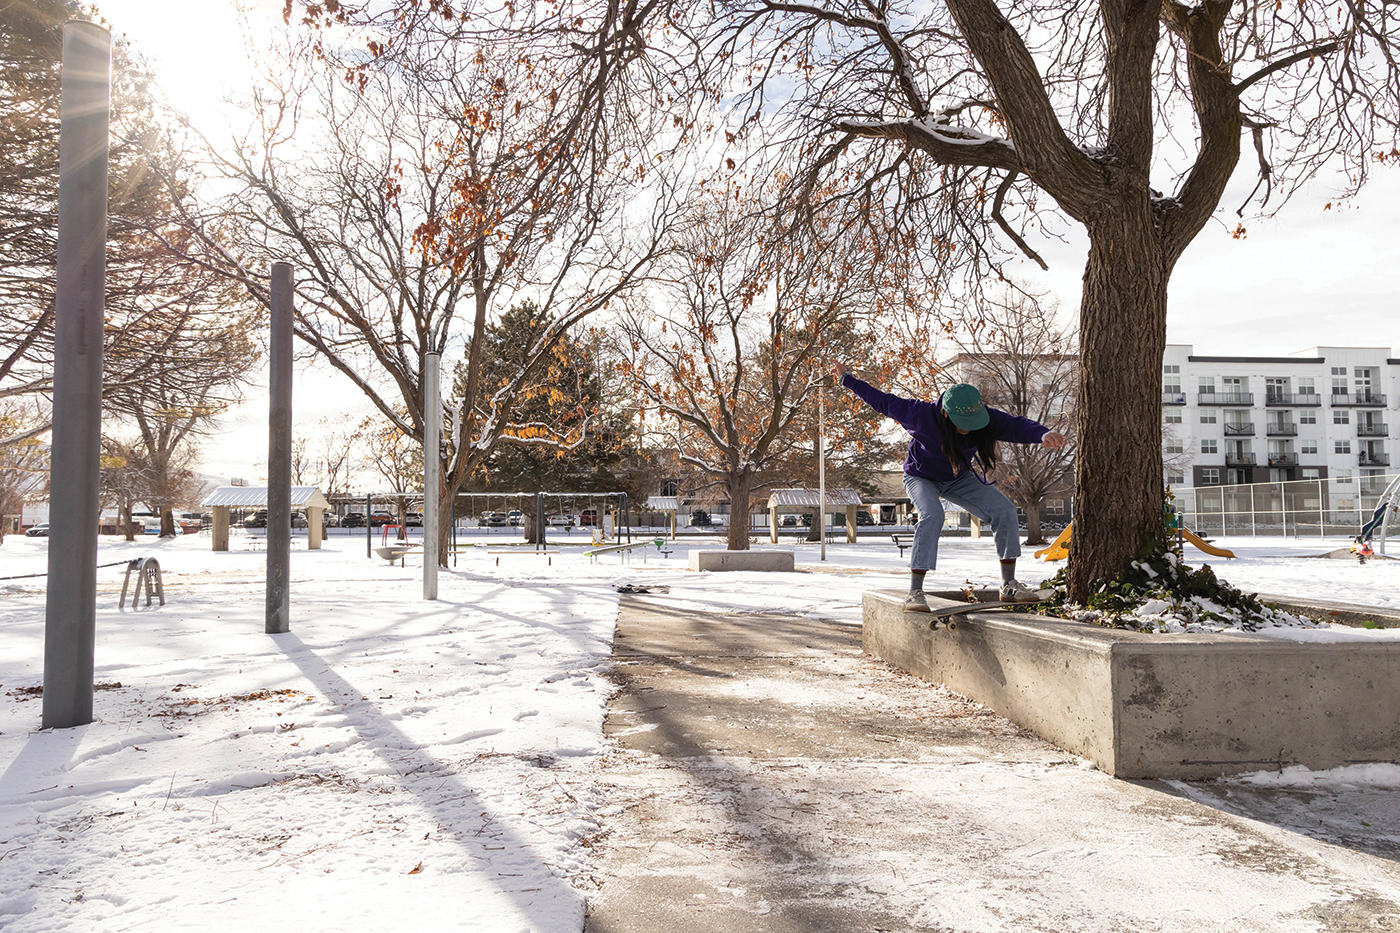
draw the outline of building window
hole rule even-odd
[[[1306,424],[1315,425],[1317,422],[1317,413],[1315,409],[1298,410],[1297,416],[1299,424]]]
[[[1317,441],[1314,439],[1300,439],[1300,453],[1305,454],[1317,454],[1318,450]]]
[[[1201,439],[1200,444],[1202,454],[1218,454],[1218,443],[1216,439]]]
[[[1311,377],[1299,378],[1297,384],[1299,394],[1311,395],[1316,394],[1315,379]]]
[[[1164,423],[1171,424],[1181,424],[1183,420],[1180,408],[1172,408],[1164,410]]]
[[[1313,468],[1303,467],[1300,472],[1300,478],[1306,480],[1315,480],[1320,479],[1320,468]]]
[[[1198,387],[1200,392],[1213,394],[1215,390],[1215,382],[1213,377],[1201,376],[1198,380]]]
[[[1213,424],[1217,423],[1217,411],[1213,409],[1200,409],[1200,423],[1205,424]]]
[[[1334,453],[1339,454],[1350,454],[1351,452],[1350,440],[1334,440]]]
[[[1202,485],[1218,485],[1220,482],[1220,472],[1219,468],[1202,468],[1200,472],[1201,480]]]
[[[1045,511],[1050,514],[1060,515],[1064,513],[1064,499],[1047,499],[1045,502]]]
[[[1167,454],[1181,454],[1184,452],[1184,448],[1182,444],[1178,442],[1168,443],[1164,445],[1164,452]]]
[[[1350,484],[1352,481],[1352,471],[1349,469],[1342,469],[1337,471],[1334,477],[1335,481],[1339,484]]]
[[[1340,510],[1347,511],[1353,510],[1355,507],[1355,503],[1353,499],[1337,499],[1337,506]]]
[[[1347,376],[1347,371],[1346,367],[1331,367],[1331,376]]]
[[[1333,423],[1339,425],[1345,425],[1350,423],[1349,416],[1349,412],[1345,410],[1334,410],[1333,417]]]
[[[1166,473],[1166,481],[1168,485],[1179,486],[1184,484],[1185,480],[1184,474],[1180,472],[1169,472]]]

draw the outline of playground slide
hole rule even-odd
[[[1072,536],[1072,525],[1068,525],[1049,547],[1035,552],[1035,558],[1051,561],[1065,560],[1068,556],[1068,546]],[[1184,540],[1203,552],[1215,556],[1229,558],[1234,558],[1235,554],[1230,550],[1214,547],[1194,533],[1188,529],[1182,529],[1182,535]]]
[[[1184,539],[1198,549],[1210,555],[1228,558],[1234,558],[1235,554],[1229,550],[1212,546],[1189,529],[1182,529],[1181,533]]]
[[[1046,548],[1036,551],[1034,557],[1048,561],[1065,560],[1068,556],[1068,546],[1072,536],[1072,524],[1066,526],[1056,539]]]

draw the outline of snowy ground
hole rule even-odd
[[[699,611],[796,613],[858,626],[862,590],[905,586],[907,563],[884,538],[829,547],[823,564],[816,545],[796,544],[800,574],[692,574],[684,571],[685,541],[669,556],[586,558],[572,541],[550,557],[507,546],[513,536],[497,531],[441,578],[438,602],[421,601],[421,566],[411,555],[406,569],[366,558],[363,536],[334,536],[322,551],[292,551],[292,633],[263,635],[264,554],[236,534],[230,553],[210,553],[208,536],[164,541],[103,541],[98,563],[156,555],[165,573],[166,607],[118,612],[122,566],[99,570],[96,723],[71,730],[40,732],[44,578],[0,580],[0,915],[3,931],[107,931],[245,927],[258,930],[366,930],[400,925],[408,904],[420,929],[580,931],[592,841],[606,820],[608,802],[592,778],[605,744],[600,727],[610,687],[605,676],[621,582],[670,584],[670,603]],[[1220,539],[1240,560],[1210,560],[1223,578],[1246,589],[1400,609],[1400,562],[1306,560],[1347,543],[1339,540]],[[998,575],[991,540],[946,539],[934,586],[991,585]],[[9,537],[0,548],[0,578],[46,570],[46,540]],[[1287,775],[1295,783],[1357,782],[1400,787],[1400,769],[1373,765],[1366,773]],[[1020,577],[1033,583],[1051,571],[1025,562]],[[1397,632],[1349,632],[1344,637],[1394,638]]]

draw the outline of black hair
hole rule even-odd
[[[940,445],[943,452],[952,465],[955,476],[960,476],[970,465],[962,448],[970,442],[976,449],[975,458],[981,466],[984,474],[992,470],[998,462],[996,445],[997,441],[990,423],[979,429],[969,432],[965,435],[960,434],[947,413],[940,411],[938,422]]]

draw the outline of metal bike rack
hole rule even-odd
[[[136,587],[132,594],[132,609],[138,608],[143,585],[146,597],[146,606],[150,607],[152,597],[158,597],[160,607],[165,604],[161,572],[157,559],[150,557],[131,560],[127,565],[119,604],[119,608],[125,608],[125,602],[133,571],[136,573]]]

